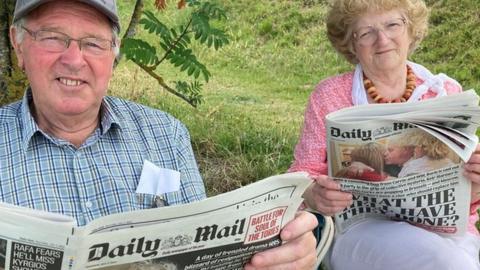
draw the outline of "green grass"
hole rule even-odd
[[[456,79],[463,85],[464,89],[472,89],[480,90],[480,48],[479,44],[480,38],[480,2],[474,0],[450,1],[426,1],[431,3],[432,11],[432,15],[430,21],[431,26],[428,36],[412,59],[425,65],[433,71],[445,73]]]
[[[197,110],[161,90],[156,82],[130,63],[124,61],[118,66],[110,88],[112,94],[149,105],[167,111],[185,123],[190,131],[196,156],[210,196],[227,191],[270,175],[285,172],[291,163],[293,149],[298,138],[303,119],[303,112],[308,97],[316,83],[328,76],[351,70],[352,66],[335,53],[325,36],[324,18],[326,9],[324,0],[270,0],[264,1],[242,0],[217,0],[228,10],[229,20],[223,23],[231,38],[231,43],[219,51],[207,50],[197,46],[199,58],[206,64],[213,76],[208,84],[204,86],[204,102]],[[467,88],[480,89],[480,19],[478,12],[480,5],[478,0],[442,1],[431,1],[432,13],[430,34],[412,58],[435,72],[443,72],[459,80]],[[160,67],[162,75],[170,82],[185,77],[167,64]],[[134,1],[118,1],[123,21],[127,20]],[[162,14],[163,22],[172,23],[184,13],[171,9]],[[151,9],[153,5],[151,0],[145,2],[145,7]],[[145,39],[151,36],[141,34]]]

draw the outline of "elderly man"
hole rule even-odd
[[[115,0],[49,0],[17,0],[10,36],[20,67],[24,70],[30,85],[21,101],[4,107],[0,109],[0,200],[8,203],[70,215],[76,219],[78,225],[84,225],[94,219],[109,214],[159,206],[192,202],[205,198],[205,190],[194,159],[187,130],[180,122],[163,112],[117,98],[105,96],[112,75],[114,60],[119,48],[118,32],[119,26]],[[287,242],[280,247],[256,254],[245,269],[310,269],[315,259],[315,239],[310,232],[316,225],[316,220],[311,214],[301,213],[281,231],[281,237]],[[159,167],[180,172],[180,190],[159,196],[149,195],[137,196],[136,191],[145,160]]]

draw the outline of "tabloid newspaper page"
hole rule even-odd
[[[412,103],[390,104],[371,104],[348,108],[327,115],[327,134],[329,169],[329,175],[339,182],[343,190],[353,193],[354,199],[351,205],[335,216],[335,227],[341,234],[350,226],[367,218],[388,219],[406,221],[423,228],[445,235],[463,234],[466,230],[468,220],[471,192],[471,183],[462,176],[462,165],[472,154],[478,142],[478,138],[475,134],[480,122],[479,98],[473,89],[459,94]]]
[[[0,203],[0,269],[30,270],[31,269],[61,269],[65,246],[68,237],[72,232],[74,221],[73,219],[65,216],[18,207],[8,204]]]
[[[119,269],[137,270],[163,269],[167,270],[182,269],[242,269],[243,264],[249,260],[254,253],[281,245],[279,234],[282,227],[293,218],[300,204],[303,200],[301,196],[311,181],[305,173],[291,173],[269,177],[239,189],[198,202],[184,205],[142,210],[102,217],[82,227],[75,227],[73,219],[63,216],[4,204],[0,205],[0,269],[22,270],[39,269],[57,270],[64,269]]]

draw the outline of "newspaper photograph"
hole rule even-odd
[[[256,253],[282,244],[279,235],[281,230],[294,216],[302,200],[302,194],[311,182],[306,173],[291,173],[270,177],[233,191],[215,196],[202,201],[183,205],[141,210],[106,216],[95,220],[85,226],[75,227],[73,219],[65,216],[6,204],[0,204],[0,211],[2,215],[0,222],[0,269],[22,270],[37,269],[59,270],[64,269],[169,269],[242,269],[244,264]]]
[[[334,217],[336,229],[342,234],[350,226],[369,218],[405,221],[417,226],[445,235],[460,235],[466,232],[468,221],[471,193],[471,182],[463,177],[462,165],[470,157],[478,143],[478,138],[475,134],[480,122],[480,109],[478,105],[478,97],[475,92],[468,91],[460,94],[412,103],[358,106],[335,112],[327,117],[327,132],[329,175],[339,183],[342,190],[353,193],[353,203]]]

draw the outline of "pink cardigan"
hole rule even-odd
[[[328,174],[327,163],[325,117],[328,113],[347,107],[353,106],[352,99],[352,94],[353,72],[347,73],[325,79],[317,85],[310,97],[306,109],[303,129],[298,143],[296,146],[294,154],[294,161],[288,172],[301,171],[307,171],[311,176],[324,175]],[[478,232],[473,225],[479,219],[475,212],[479,205],[473,206],[470,218],[469,231],[478,234]],[[446,81],[445,88],[448,94],[457,93],[463,91],[455,83]],[[425,99],[437,96],[434,91],[429,91],[421,97]],[[417,78],[417,85],[423,83],[422,79]]]

